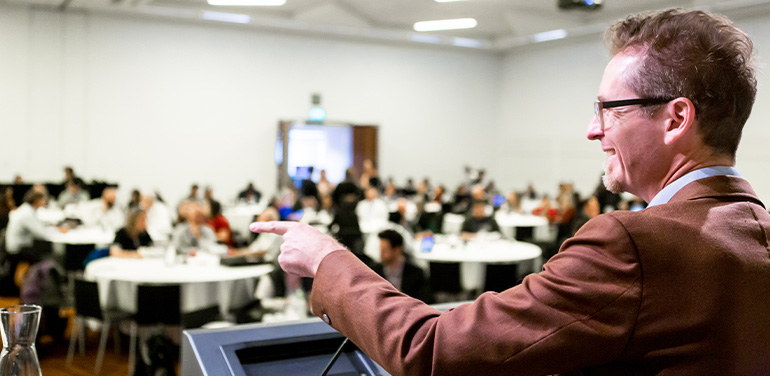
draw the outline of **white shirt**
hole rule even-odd
[[[23,247],[32,247],[34,239],[40,239],[45,240],[48,238],[44,224],[37,218],[35,210],[29,203],[23,203],[20,207],[10,213],[6,236],[6,244],[7,252],[11,254],[17,254]]]
[[[160,242],[167,241],[172,231],[172,222],[170,214],[166,206],[162,203],[156,201],[149,210],[146,211],[147,219],[147,232],[155,242],[162,241]]]
[[[90,226],[99,227],[110,232],[115,232],[124,226],[125,222],[125,214],[116,204],[106,211],[103,210],[103,204],[101,199],[94,199],[87,203],[83,212],[83,221],[86,226]]]
[[[280,252],[280,247],[283,241],[283,236],[271,233],[261,233],[257,239],[253,242],[248,247],[250,251],[255,251],[264,250],[266,253],[264,257],[265,261],[271,262],[277,258]]]
[[[360,226],[362,230],[367,231],[364,229],[378,229],[387,224],[389,215],[387,204],[382,200],[378,198],[373,200],[363,200],[358,203],[356,209],[356,213],[358,217]]]

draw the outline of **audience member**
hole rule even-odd
[[[370,187],[373,187],[377,189],[381,189],[381,184],[376,167],[374,163],[371,159],[365,159],[363,162],[363,170],[360,177],[360,188],[365,190]]]
[[[500,208],[501,212],[509,214],[521,214],[522,210],[521,205],[518,194],[514,190],[508,193],[505,201]]]
[[[454,194],[452,209],[452,212],[456,214],[466,214],[470,210],[472,202],[472,198],[468,190],[467,186],[463,185],[459,185],[456,190]]]
[[[300,189],[301,197],[315,197],[317,201],[321,202],[320,201],[319,191],[316,184],[312,179],[312,175],[314,171],[314,167],[310,166],[308,169],[308,177],[302,180],[300,184]]]
[[[210,200],[203,206],[204,214],[207,218],[207,225],[212,228],[215,234],[216,240],[218,243],[226,245],[230,248],[235,247],[230,225],[226,217],[222,213],[222,206],[217,200]]]
[[[139,190],[135,189],[133,190],[132,190],[130,198],[126,208],[127,211],[131,209],[133,209],[140,208],[141,198],[141,194]]]
[[[282,243],[282,238],[280,235],[264,233],[266,234],[260,234],[248,247],[249,251],[261,257],[266,261],[271,262],[276,260],[280,252],[280,247]],[[267,207],[257,218],[257,222],[267,222],[279,220],[279,215],[277,210],[272,207]]]
[[[140,208],[145,211],[147,218],[147,232],[149,233],[156,243],[167,244],[168,239],[172,232],[172,220],[171,213],[164,203],[156,199],[155,193],[150,192],[142,195]]]
[[[475,233],[484,232],[500,232],[500,227],[492,216],[487,216],[487,202],[482,200],[474,200],[472,207],[471,215],[463,222],[461,232],[462,232],[461,236],[465,239],[473,238]]]
[[[71,182],[66,185],[66,189],[62,191],[58,198],[57,203],[59,207],[64,208],[70,205],[78,205],[86,202],[90,199],[89,195],[78,182]]]
[[[47,198],[41,193],[31,190],[24,195],[24,201],[10,216],[6,232],[6,249],[10,263],[10,268],[11,272],[15,271],[16,267],[20,261],[25,261],[31,264],[38,262],[49,255],[34,247],[35,240],[47,241],[48,237],[45,225],[36,217],[36,210],[44,206]],[[58,227],[60,232],[67,232],[67,227]]]
[[[367,229],[378,229],[387,223],[389,214],[388,208],[385,202],[379,198],[379,194],[377,188],[371,186],[365,190],[365,200],[359,201],[356,207],[356,214],[358,217],[360,225]]]
[[[263,194],[258,190],[257,190],[252,182],[249,182],[245,190],[241,191],[238,196],[238,200],[242,202],[250,203],[254,204],[259,202]]]
[[[198,184],[193,183],[190,188],[190,193],[182,199],[177,206],[177,214],[180,214],[179,210],[183,203],[188,202],[194,202],[201,206],[205,201],[199,197],[199,188]]]
[[[404,239],[396,230],[385,230],[378,234],[380,241],[380,263],[375,264],[374,271],[387,280],[397,289],[405,294],[430,304],[432,299],[429,289],[423,270],[409,261],[404,251]]]
[[[332,194],[333,203],[335,207],[339,207],[344,203],[352,203],[355,205],[361,198],[361,191],[354,181],[352,169],[346,169],[345,178],[334,190]]]
[[[89,202],[84,215],[83,222],[88,226],[98,226],[108,231],[115,231],[123,227],[125,220],[125,214],[116,203],[117,189],[113,187],[108,187],[103,190],[101,198],[92,200]]]
[[[210,227],[206,226],[206,218],[203,213],[201,206],[197,202],[191,201],[186,201],[180,207],[180,218],[184,221],[177,225],[174,229],[172,237],[172,243],[179,253],[193,253],[197,251],[213,252],[216,241],[216,236],[214,232]]]
[[[153,245],[152,239],[147,230],[148,226],[147,221],[147,215],[145,211],[138,208],[130,209],[126,217],[125,226],[116,232],[113,244],[110,248],[110,256],[126,258],[141,258],[140,254],[136,251],[141,247],[148,247]]]
[[[13,196],[13,189],[11,186],[7,186],[0,193],[0,230],[1,230],[7,227],[10,213],[16,209],[16,205]]]
[[[320,170],[320,178],[317,186],[319,194],[322,198],[325,196],[329,196],[333,193],[334,185],[326,178],[326,170]]]

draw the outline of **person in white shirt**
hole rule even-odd
[[[104,188],[101,198],[90,201],[84,215],[83,222],[88,226],[97,226],[109,232],[114,232],[123,227],[125,223],[125,214],[116,203],[117,189],[113,187]]]
[[[35,240],[49,240],[44,223],[37,218],[36,210],[45,206],[47,200],[45,195],[30,189],[24,196],[24,203],[11,213],[10,216],[6,234],[6,248],[11,272],[14,273],[19,262],[24,261],[33,264],[40,261],[49,255],[38,250],[33,247]],[[60,227],[58,231],[67,232],[67,227]]]
[[[78,182],[71,182],[67,184],[66,189],[60,194],[58,198],[57,203],[59,207],[64,208],[70,205],[78,205],[86,202],[90,199],[89,195],[82,187]]]
[[[262,256],[267,263],[276,260],[280,252],[280,247],[282,243],[282,238],[280,235],[265,233],[267,234],[260,234],[257,239],[250,244],[248,248],[249,251]],[[279,215],[276,209],[268,206],[257,218],[257,222],[261,222],[276,221],[280,219]]]
[[[159,201],[156,201],[154,193],[146,193],[141,195],[140,206],[146,213],[147,217],[147,231],[155,242],[162,245],[167,242],[172,231],[172,218],[169,210],[166,205]]]
[[[379,198],[379,194],[376,188],[371,187],[366,189],[365,194],[365,200],[360,201],[356,207],[356,213],[359,219],[359,224],[364,232],[375,232],[381,229],[388,222],[389,212],[387,205],[383,200]]]
[[[213,230],[206,225],[206,218],[200,205],[195,202],[190,201],[182,204],[179,209],[180,215],[184,221],[175,227],[172,237],[172,243],[178,252],[185,253],[192,251],[196,251],[213,252],[216,244],[216,236]]]

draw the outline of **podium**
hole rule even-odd
[[[218,329],[203,329],[187,330],[183,333],[181,374],[198,376],[215,375],[249,376],[256,375],[320,375],[344,339],[341,334],[316,317],[306,320],[274,324],[250,324]],[[390,375],[350,342],[345,348],[327,375],[331,376],[366,375],[383,376]]]

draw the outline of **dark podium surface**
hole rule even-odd
[[[283,323],[265,324],[249,324],[217,329],[206,329],[184,330],[182,339],[181,374],[186,376],[221,375],[246,376],[259,375],[320,375],[344,339],[341,334],[316,317],[306,320]],[[375,375],[390,376],[387,372],[351,343],[345,347],[328,375],[345,376]],[[463,303],[448,303],[433,306],[442,311]]]

